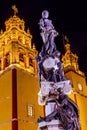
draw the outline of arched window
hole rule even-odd
[[[19,27],[22,31],[22,25],[20,23]]]
[[[26,59],[25,55],[26,55],[25,51],[21,48],[19,48],[19,60],[20,64],[22,67],[26,67]]]
[[[24,54],[23,53],[19,53],[19,60],[22,62],[24,62],[24,57],[23,56]]]
[[[21,48],[19,48],[19,61],[24,62],[24,50]]]
[[[31,58],[29,58],[29,66],[32,66],[33,68],[33,59]]]
[[[0,71],[1,69],[1,58],[0,60]]]
[[[5,67],[6,67],[10,65],[10,56],[8,52],[5,57]]]
[[[33,55],[29,54],[29,67],[30,69],[34,74],[35,70],[35,63]]]

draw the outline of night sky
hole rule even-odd
[[[43,43],[40,35],[40,32],[38,23],[41,17],[41,14],[43,10],[48,10],[49,12],[49,19],[51,19],[53,24],[55,28],[59,33],[60,34],[59,36],[55,38],[55,42],[59,51],[61,52],[61,55],[64,54],[64,47],[62,38],[62,34],[67,35],[67,36],[69,39],[71,46],[71,50],[74,54],[75,52],[79,58],[78,61],[80,70],[84,72],[86,75],[87,78],[87,6],[86,1],[72,0],[0,0],[0,29],[5,29],[4,23],[9,17],[13,15],[13,11],[11,7],[12,5],[16,4],[17,7],[19,12],[18,15],[20,18],[25,20],[25,27],[26,25],[25,31],[29,26],[30,32],[33,36],[32,42],[34,42],[39,52],[41,48]]]

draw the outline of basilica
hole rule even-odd
[[[17,16],[18,12],[18,10],[15,5],[12,6],[13,12],[13,16],[12,16],[5,21],[5,30],[4,32],[1,28],[0,33],[0,113],[0,130],[36,130],[38,129],[38,125],[37,120],[40,116],[45,116],[45,106],[41,107],[38,103],[38,93],[40,89],[40,86],[38,80],[38,67],[36,59],[35,59],[38,54],[38,51],[34,43],[32,43],[32,34],[30,34],[30,32],[29,27],[26,32],[25,29],[25,21],[19,17]],[[78,56],[71,51],[71,49],[70,42],[66,36],[63,38],[65,39],[65,43],[64,47],[65,49],[65,53],[62,57],[61,61],[63,62],[64,68],[64,76],[72,81],[72,91],[68,96],[78,105],[80,114],[80,122],[81,126],[80,130],[87,130],[87,112],[86,108],[87,104],[87,87],[85,73],[79,70],[78,57]],[[45,130],[45,128],[42,129]]]

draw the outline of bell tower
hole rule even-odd
[[[18,10],[14,4],[12,8],[14,12],[14,15],[10,17],[6,22],[5,20],[5,31],[1,30],[0,33],[0,109],[1,113],[0,118],[0,130],[26,130],[32,129],[33,130],[37,130],[37,125],[36,121],[39,116],[44,114],[43,112],[43,108],[39,106],[38,105],[37,98],[37,94],[39,90],[38,80],[37,73],[37,66],[35,58],[37,56],[38,52],[35,47],[35,46],[32,42],[32,35],[30,34],[30,30],[25,31],[25,23],[23,19],[21,19],[17,16]]]
[[[80,112],[80,116],[81,130],[86,130],[87,128],[87,117],[84,115],[87,115],[86,107],[85,107],[87,103],[87,90],[86,79],[85,75],[81,70],[80,72],[78,61],[78,56],[71,51],[69,39],[68,40],[67,36],[64,37],[65,43],[65,53],[62,57],[62,61],[64,65],[64,73],[65,77],[69,78],[72,82],[73,90],[71,94],[69,95],[77,104],[79,108]]]

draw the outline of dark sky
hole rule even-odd
[[[67,36],[69,39],[71,45],[71,49],[73,53],[76,53],[79,57],[79,64],[80,70],[84,72],[86,75],[87,77],[87,6],[86,1],[82,0],[83,1],[75,0],[0,0],[0,29],[4,29],[4,23],[12,14],[13,16],[13,11],[11,8],[12,5],[16,4],[17,7],[19,11],[18,15],[20,18],[25,20],[25,26],[30,28],[30,31],[33,36],[32,42],[34,42],[35,43],[38,50],[40,51],[42,44],[42,40],[40,34],[39,26],[38,24],[40,17],[41,19],[41,14],[43,10],[48,10],[49,12],[49,19],[51,19],[56,30],[59,32],[60,36],[55,39],[55,42],[57,46],[59,51],[63,54],[64,52],[64,48],[62,40],[62,34],[67,35]]]

